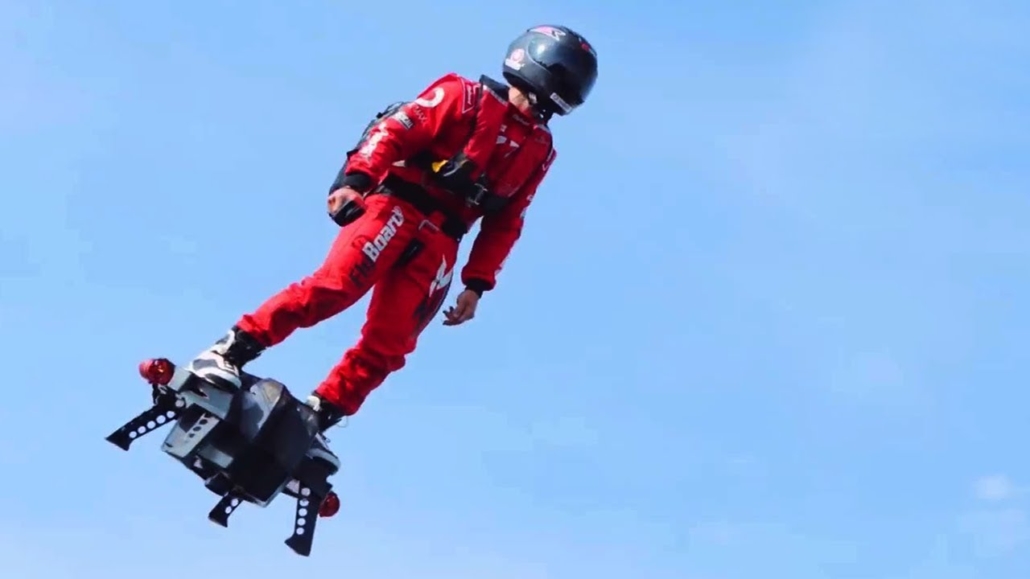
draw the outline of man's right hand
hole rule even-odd
[[[364,197],[355,190],[349,187],[343,187],[332,192],[327,199],[327,210],[329,215],[335,223],[342,227],[347,225],[357,219],[365,212],[366,208]]]

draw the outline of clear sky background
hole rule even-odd
[[[1030,291],[1030,3],[983,0],[520,2],[297,2],[0,0],[0,337],[4,372],[0,416],[0,575],[14,579],[169,578],[213,572],[237,577],[757,579],[1025,579],[1030,576],[1030,466],[1028,462]],[[415,355],[332,440],[346,466],[335,481],[345,503],[339,516],[322,524],[311,559],[296,558],[281,542],[290,531],[291,501],[238,511],[227,531],[204,519],[216,497],[158,449],[162,433],[124,454],[102,438],[149,403],[148,390],[135,373],[139,359],[164,355],[183,361],[220,336],[238,315],[318,265],[335,231],[323,210],[326,186],[371,114],[447,72],[499,75],[505,46],[522,29],[541,22],[569,24],[587,36],[600,53],[600,79],[588,104],[553,124],[560,158],[529,213],[526,233],[473,323],[454,329],[432,324]],[[252,367],[304,393],[316,384],[357,336],[365,302],[271,351]]]

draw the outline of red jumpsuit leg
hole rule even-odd
[[[447,234],[425,227],[417,236],[426,246],[410,263],[387,272],[374,288],[365,323],[357,344],[345,353],[342,359],[317,389],[316,393],[342,410],[345,415],[352,415],[357,412],[369,393],[380,385],[390,373],[400,370],[405,364],[406,356],[414,351],[420,334],[441,308],[449,290],[459,244]]]
[[[310,327],[341,312],[355,303],[385,274],[409,244],[418,229],[421,218],[417,211],[405,203],[382,195],[368,197],[366,213],[340,231],[330,249],[324,262],[314,273],[291,285],[269,299],[252,313],[242,316],[236,325],[267,347],[280,343],[297,329]]]

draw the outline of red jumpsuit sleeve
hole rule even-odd
[[[467,263],[462,272],[462,281],[466,287],[480,293],[493,289],[496,284],[496,279],[515,244],[521,235],[527,210],[556,157],[556,152],[553,148],[533,180],[526,184],[500,212],[483,217],[479,233],[475,240]]]
[[[343,168],[342,175],[365,174],[373,185],[378,184],[395,162],[403,160],[426,148],[453,123],[463,118],[463,103],[469,90],[468,83],[460,76],[452,73],[444,76],[432,83],[414,100],[405,104],[396,112],[377,123],[359,145],[354,154],[349,157]]]

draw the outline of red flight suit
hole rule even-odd
[[[460,278],[467,287],[481,293],[492,289],[507,256],[521,233],[525,211],[556,156],[548,127],[521,112],[503,96],[457,74],[447,74],[429,85],[416,99],[376,124],[348,159],[341,174],[367,176],[374,187],[366,197],[367,212],[339,231],[323,264],[316,271],[289,286],[237,322],[237,326],[267,347],[280,343],[298,328],[310,327],[345,310],[372,289],[372,297],[358,342],[344,356],[315,391],[347,415],[356,413],[369,393],[383,382],[389,373],[401,369],[427,324],[438,313],[449,290],[462,233],[482,216],[482,224]],[[426,170],[402,163],[420,151],[428,151],[434,159],[445,160],[462,151],[482,168],[492,192],[509,200],[499,211],[484,215],[481,209],[428,180]],[[391,186],[417,184],[430,206],[390,194]],[[456,219],[463,227],[454,232]]]

